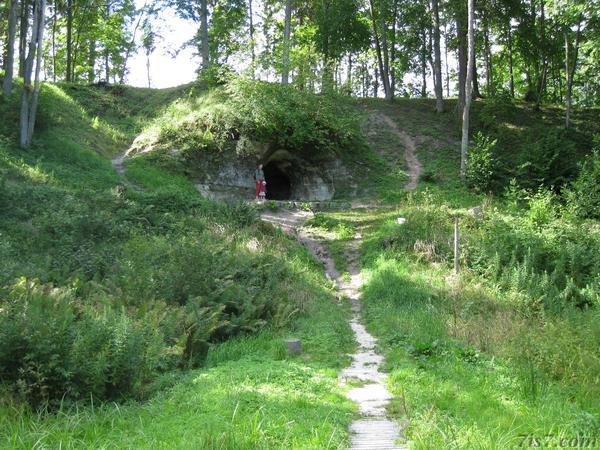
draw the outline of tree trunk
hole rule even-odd
[[[57,82],[57,70],[56,47],[56,41],[57,21],[58,11],[56,1],[54,7],[54,13],[52,21],[52,62],[53,82]]]
[[[352,52],[349,52],[348,57],[347,79],[346,81],[348,94],[350,96],[352,96],[353,89],[352,82],[353,60],[352,57]]]
[[[536,88],[536,98],[535,109],[539,110],[543,93],[545,90],[548,66],[548,60],[546,48],[545,18],[545,0],[540,0],[540,6],[541,12],[540,19],[541,41],[541,45],[540,47],[542,59],[542,70],[541,74],[538,78]]]
[[[377,24],[373,2],[373,0],[369,0],[370,9],[372,25],[373,33],[375,40],[376,51],[377,57],[378,67],[384,89],[386,99],[390,99],[389,73],[385,71],[385,68],[382,55],[382,51],[380,43],[379,34],[377,30]]]
[[[26,64],[27,44],[27,38],[29,27],[29,12],[30,0],[21,0],[20,22],[19,51],[19,76],[24,79],[24,73]]]
[[[73,17],[73,0],[67,0],[67,20],[66,27],[67,31],[66,36],[66,77],[65,79],[67,82],[72,81],[72,68],[73,64],[72,55],[73,51],[72,46]]]
[[[395,68],[396,54],[397,30],[397,22],[398,4],[398,0],[394,0],[393,20],[392,29],[392,39],[390,51],[390,88],[391,98],[395,98],[396,86],[396,72]]]
[[[14,49],[16,32],[18,0],[12,0],[10,3],[7,38],[6,47],[7,45],[6,55],[4,63],[4,68],[5,74],[3,84],[3,92],[5,96],[9,96],[12,91],[14,72]]]
[[[96,40],[90,40],[88,56],[88,83],[95,83],[95,74],[96,52]]]
[[[462,114],[465,103],[465,86],[467,75],[467,59],[468,55],[467,42],[467,28],[461,11],[457,11],[456,21],[458,42],[458,92],[457,113]]]
[[[104,58],[104,65],[105,79],[106,83],[109,83],[110,77],[110,64],[109,66],[110,54],[108,44],[108,42],[105,43]],[[106,0],[105,20],[108,22],[110,19],[111,11],[111,7],[110,0]]]
[[[381,18],[380,23],[382,36],[381,42],[383,49],[383,70],[384,72],[383,77],[386,99],[391,100],[393,96],[390,86],[390,62],[388,45],[387,38],[387,25],[385,19],[384,8],[384,4],[383,0],[379,0],[380,12],[380,16]]]
[[[150,58],[150,53],[149,50],[146,54],[146,64],[147,76],[148,88],[151,88],[151,72],[150,67],[151,69]]]
[[[250,46],[251,54],[251,63],[250,74],[252,79],[255,79],[255,62],[256,58],[255,51],[255,40],[254,35],[255,33],[253,17],[253,0],[248,0],[248,4],[249,24]]]
[[[566,106],[565,126],[569,129],[572,104],[572,93],[573,81],[576,69],[578,56],[579,44],[581,33],[581,24],[582,18],[580,17],[577,27],[575,42],[573,50],[572,65],[571,62],[571,55],[568,34],[568,30],[565,30],[564,34],[565,46],[565,62],[566,84],[565,98]]]
[[[119,83],[123,85],[126,76],[127,68],[128,61],[132,50],[135,46],[135,42],[138,31],[143,22],[146,13],[146,9],[148,4],[150,0],[145,0],[144,4],[140,10],[136,23],[131,34],[131,38],[128,44],[123,60],[121,70],[119,76]],[[116,74],[112,76],[116,79]]]
[[[426,31],[424,28],[422,31],[422,38],[421,61],[421,73],[422,77],[421,92],[421,97],[427,97],[427,59],[428,55],[427,46],[427,40]]]
[[[42,61],[44,23],[45,7],[45,0],[35,0],[33,8],[33,24],[31,40],[28,45],[29,49],[25,59],[24,72],[24,83],[21,101],[20,126],[20,144],[22,148],[27,148],[31,145],[37,111],[39,94],[40,76],[40,72]],[[35,70],[35,79],[33,89],[31,83],[34,61],[36,65]]]
[[[209,44],[208,29],[208,6],[207,4],[208,0],[201,0],[200,11],[200,26],[201,48],[201,53],[202,61],[201,66],[203,70],[209,69],[210,63]]]
[[[475,64],[475,49],[474,26],[474,0],[468,0],[468,64],[466,76],[465,91],[465,105],[463,110],[462,123],[461,158],[460,176],[464,179],[466,175],[466,171],[468,154],[469,132],[469,127],[470,109],[472,97],[474,68]]]
[[[442,76],[441,61],[440,38],[440,28],[439,7],[438,0],[432,0],[433,28],[434,63],[434,77],[435,81],[434,85],[436,98],[436,112],[441,114],[444,110],[443,93]]]
[[[287,85],[289,82],[289,64],[291,45],[290,39],[291,33],[291,20],[292,4],[292,0],[286,0],[285,9],[284,41],[283,42],[283,51],[282,84]]]
[[[472,73],[473,71],[472,78],[472,98],[481,98],[481,94],[479,88],[478,74],[476,61],[475,59],[473,66]]]
[[[495,92],[493,76],[493,69],[491,49],[490,41],[489,36],[489,29],[486,20],[485,24],[484,35],[484,43],[485,51],[484,51],[486,70],[486,90],[488,96],[494,96]]]
[[[510,90],[511,98],[515,97],[514,71],[513,58],[512,34],[510,22],[508,25],[508,42],[509,64],[509,86]]]
[[[447,27],[445,23],[444,26],[444,34],[445,56],[445,65],[446,87],[446,96],[450,98],[450,78],[449,73],[448,52],[448,42]]]

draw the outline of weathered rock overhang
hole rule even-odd
[[[305,201],[326,201],[334,199],[336,180],[348,174],[340,160],[335,159],[315,162],[298,156],[284,149],[271,148],[269,145],[253,143],[253,152],[238,152],[235,158],[224,158],[209,171],[204,179],[197,181],[197,188],[202,194],[210,198],[222,200],[235,199],[253,199],[255,194],[254,171],[258,165],[262,163],[267,183],[267,199]]]

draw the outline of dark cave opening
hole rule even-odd
[[[280,169],[276,163],[271,162],[267,164],[263,168],[267,184],[266,188],[267,188],[266,198],[272,200],[289,200],[291,197],[292,188],[290,179],[284,171]]]

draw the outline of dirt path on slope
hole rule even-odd
[[[350,390],[347,396],[358,404],[361,417],[353,422],[350,427],[351,441],[351,450],[377,449],[382,450],[405,449],[394,444],[401,436],[401,431],[397,422],[386,417],[386,407],[392,397],[385,385],[387,375],[379,370],[385,359],[376,352],[377,340],[369,333],[361,322],[361,296],[360,291],[363,283],[359,263],[359,249],[362,238],[361,233],[356,234],[346,253],[350,278],[343,279],[337,270],[333,259],[329,254],[323,240],[312,235],[302,227],[306,220],[312,216],[312,212],[285,210],[276,212],[265,212],[260,216],[263,220],[280,227],[288,234],[297,238],[324,266],[327,277],[335,282],[340,295],[351,302],[352,314],[350,324],[359,347],[352,357],[352,364],[341,372],[340,379],[341,383],[358,382],[362,384]]]
[[[383,113],[378,113],[378,115],[381,119],[401,141],[405,149],[405,157],[408,168],[409,178],[409,182],[404,186],[408,190],[412,190],[416,189],[422,169],[422,167],[416,155],[416,144],[412,137],[408,135],[405,131],[401,130],[398,126],[390,117]]]
[[[120,154],[111,160],[111,163],[113,167],[120,176],[125,176],[126,172],[126,168],[124,164],[124,162],[127,152],[125,152]]]

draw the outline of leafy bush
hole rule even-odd
[[[541,188],[533,195],[529,198],[528,209],[526,216],[532,225],[539,227],[548,224],[557,217],[556,196],[552,191]]]
[[[162,343],[156,331],[142,321],[137,322],[124,314],[109,309],[99,312],[78,303],[71,289],[60,289],[22,279],[13,289],[8,298],[1,302],[0,323],[0,377],[34,406],[47,402],[55,402],[65,398],[87,398],[91,395],[101,399],[115,399],[135,394],[145,380],[152,375],[157,365]]]
[[[488,192],[491,190],[495,168],[494,152],[498,140],[494,140],[478,131],[475,137],[475,144],[470,150],[467,164],[466,179],[469,187],[478,192]]]
[[[577,152],[575,142],[571,139],[568,131],[563,129],[542,127],[534,133],[530,133],[529,139],[525,144],[524,151],[521,157],[523,161],[519,164],[518,169],[519,178],[527,187],[536,188],[541,185],[548,187],[560,187],[571,179],[576,172]]]
[[[598,149],[586,157],[581,166],[581,170],[578,177],[566,192],[567,202],[570,210],[577,216],[581,218],[594,219],[600,219],[600,136],[597,136],[597,145]]]

